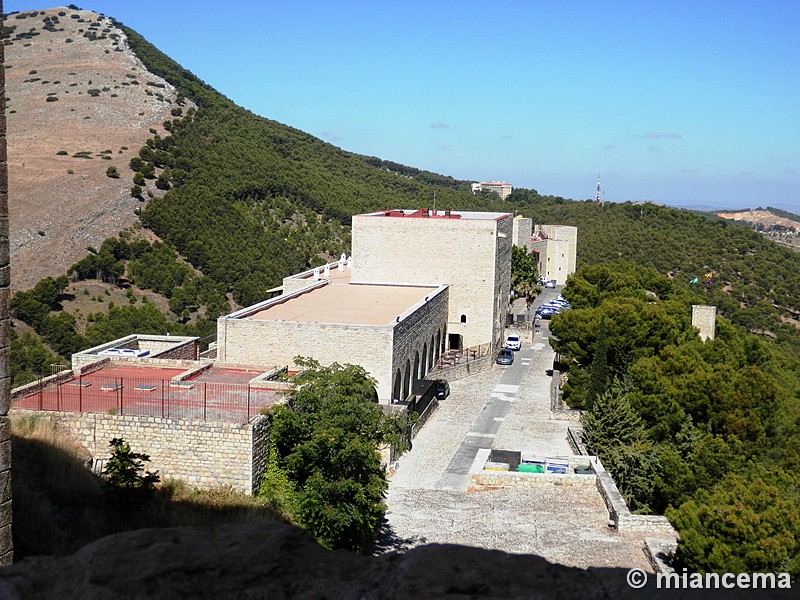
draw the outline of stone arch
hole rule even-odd
[[[424,378],[428,372],[428,349],[427,342],[423,344],[423,349],[421,357],[422,359],[421,365],[420,378]]]
[[[392,402],[399,401],[401,400],[402,380],[402,375],[399,367],[396,371],[393,384],[392,391]]]
[[[443,350],[442,345],[442,333],[441,329],[437,332],[436,341],[436,361],[438,362]]]
[[[429,369],[433,369],[436,363],[436,359],[434,358],[435,352],[435,337],[432,333],[429,348]]]
[[[419,351],[416,351],[415,354],[413,369],[413,381],[417,381],[420,377],[420,368],[421,364]],[[412,387],[412,393],[413,391],[413,385]]]
[[[405,365],[403,380],[403,392],[400,400],[404,401],[408,398],[409,394],[410,383],[411,375],[411,364],[408,358]]]

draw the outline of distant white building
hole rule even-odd
[[[506,199],[513,191],[512,185],[506,182],[488,181],[490,182],[472,183],[472,193],[474,194],[486,190],[494,192],[499,195],[502,200]]]

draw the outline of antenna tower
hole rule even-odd
[[[600,181],[600,175],[598,174],[597,184],[596,191],[595,204],[602,204],[603,200],[602,199],[602,193]]]

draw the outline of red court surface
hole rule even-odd
[[[243,370],[210,369],[223,377],[216,379],[211,372],[204,378],[198,378],[174,383],[173,378],[183,373],[183,369],[139,367],[109,367],[36,390],[13,404],[14,408],[41,410],[119,414],[229,422],[245,422],[282,398],[279,392],[251,387],[241,382],[247,372]],[[253,371],[246,381],[257,376],[258,372]]]
[[[251,380],[266,372],[269,369],[235,369],[213,366],[190,378],[191,381],[199,382],[241,384],[246,384]]]

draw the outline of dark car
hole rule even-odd
[[[514,355],[513,351],[503,348],[499,353],[495,362],[500,365],[509,365],[513,364],[514,359]]]
[[[435,387],[435,395],[438,400],[442,400],[446,399],[449,395],[450,391],[450,387],[448,381],[440,379],[435,381],[434,385]]]
[[[559,309],[542,307],[536,311],[536,315],[543,319],[550,319],[554,315],[556,315],[560,313]]]

